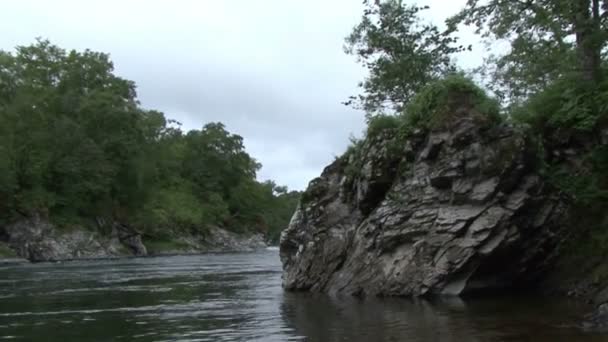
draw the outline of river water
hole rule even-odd
[[[429,301],[401,299],[372,299],[334,298],[317,295],[284,293],[281,287],[281,269],[277,250],[254,253],[187,256],[12,265],[0,266],[0,340],[37,341],[380,341],[608,341],[608,336],[583,333],[575,325],[584,309],[572,303],[521,297],[467,300],[449,299]]]

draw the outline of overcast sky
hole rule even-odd
[[[304,189],[310,180],[319,175],[323,168],[347,147],[349,134],[360,135],[364,122],[363,114],[340,104],[349,96],[357,93],[357,82],[363,79],[365,71],[355,63],[354,57],[343,54],[343,39],[362,16],[362,0],[174,0],[170,1],[132,0],[83,1],[79,0],[4,1],[0,15],[0,49],[11,50],[16,46],[31,44],[35,37],[47,38],[64,49],[89,49],[110,53],[118,74],[137,83],[140,101],[144,107],[163,111],[169,117],[182,122],[185,129],[200,129],[206,122],[220,121],[226,124],[229,131],[244,136],[247,151],[263,164],[259,179],[272,179],[293,189]],[[439,23],[462,7],[466,0],[426,0],[417,2],[431,5],[429,19]],[[467,68],[480,62],[477,51],[460,57],[459,62]],[[472,34],[467,33],[463,38],[465,42],[473,42]]]

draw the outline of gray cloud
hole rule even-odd
[[[164,111],[168,117],[178,119],[186,129],[195,129],[210,121],[223,121],[231,132],[242,135],[249,152],[264,165],[259,179],[271,179],[295,189],[303,189],[309,181],[320,173],[323,167],[346,148],[349,134],[359,134],[363,128],[363,114],[339,104],[357,91],[356,84],[366,75],[353,59],[342,52],[343,39],[361,17],[361,1],[345,0],[319,0],[297,1],[273,0],[178,1],[122,0],[88,1],[73,0],[41,1],[20,0],[5,3],[0,18],[0,29],[7,33],[0,40],[0,49],[10,50],[17,45],[29,44],[39,35],[65,48],[89,49],[111,53],[117,73],[137,83],[140,100],[145,107]],[[426,0],[433,7],[428,17],[436,22],[442,20],[462,6],[465,0],[452,1]],[[476,65],[480,58],[474,54],[461,56],[462,65]],[[471,42],[473,36],[469,31],[464,38]]]

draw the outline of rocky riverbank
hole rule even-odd
[[[99,229],[59,229],[47,220],[38,216],[34,216],[3,227],[0,232],[0,258],[6,262],[12,262],[25,259],[33,262],[81,259],[109,258],[129,256],[136,256],[203,253],[209,252],[250,251],[267,247],[264,238],[261,234],[241,235],[216,227],[210,228],[205,236],[177,236],[169,240],[161,241],[150,239],[133,228],[117,223],[107,224],[101,221]]]
[[[405,140],[395,130],[387,129],[370,137],[327,167],[319,177],[311,181],[288,227],[282,234],[280,246],[283,265],[283,285],[287,290],[348,294],[358,296],[419,296],[476,294],[502,290],[544,288],[540,292],[573,296],[591,302],[600,309],[586,321],[589,328],[607,326],[606,295],[603,301],[600,294],[608,290],[606,279],[576,275],[568,278],[558,263],[566,259],[562,247],[575,230],[569,198],[549,183],[540,171],[538,153],[534,139],[506,123],[491,123],[467,104],[465,98],[454,102],[443,122],[432,128],[415,128]],[[579,165],[577,147],[565,145],[549,151],[565,165]],[[596,260],[579,263],[579,268],[598,269],[593,264]],[[589,293],[574,293],[578,287]]]

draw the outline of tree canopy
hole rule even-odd
[[[147,234],[162,236],[180,231],[203,234],[211,224],[238,231],[262,231],[276,238],[278,233],[288,222],[300,194],[272,184],[256,181],[256,174],[261,165],[246,152],[242,137],[229,132],[221,122],[208,123],[199,130],[184,132],[176,121],[168,120],[162,112],[143,109],[138,103],[135,84],[114,74],[113,64],[107,54],[90,51],[66,51],[45,40],[39,40],[31,45],[17,47],[15,53],[0,51],[0,154],[0,219],[6,222],[21,216],[43,213],[59,224],[68,225],[100,217],[107,217],[136,226]]]
[[[460,25],[472,25],[489,45],[501,47],[496,52],[487,54],[482,68],[472,71],[472,77],[486,80],[484,87],[490,89],[500,99],[507,115],[525,121],[546,127],[594,130],[607,108],[608,92],[605,76],[606,49],[608,42],[608,2],[601,0],[468,0],[464,8],[446,21],[446,29],[442,31],[433,23],[424,23],[421,14],[427,8],[409,4],[400,0],[379,1],[363,1],[366,7],[361,21],[346,39],[347,52],[356,56],[368,70],[368,76],[361,84],[362,92],[346,103],[365,109],[367,115],[402,113],[413,98],[423,87],[458,71],[453,61],[457,53],[465,49],[456,39]]]
[[[493,80],[511,97],[518,99],[524,98],[543,89],[561,78],[574,76],[596,87],[602,79],[602,55],[608,40],[608,2],[601,0],[520,0],[512,1],[492,0],[488,1],[468,0],[465,8],[449,20],[451,27],[459,23],[476,26],[478,32],[491,41],[506,41],[510,48],[506,54],[489,56],[493,71]]]
[[[367,0],[363,2],[366,7],[361,21],[346,39],[345,51],[357,57],[358,61],[368,69],[370,75],[359,85],[363,90],[362,94],[350,98],[346,103],[363,109],[370,114],[377,114],[385,109],[401,111],[409,100],[427,84],[444,76],[455,70],[451,55],[465,48],[456,44],[458,39],[449,33],[443,32],[434,24],[422,22],[419,13],[429,8],[404,3],[400,0],[380,1],[371,2]]]

